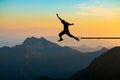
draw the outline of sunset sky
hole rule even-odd
[[[75,25],[70,27],[70,32],[75,35],[78,36],[120,36],[120,0],[0,0],[0,46],[6,45],[5,43],[9,44],[7,43],[13,44],[9,41],[15,42],[13,41],[19,41],[21,42],[27,37],[33,36],[38,37],[44,36],[53,40],[57,42],[58,38],[54,38],[52,37],[57,37],[58,33],[63,29],[62,25],[56,16],[56,13],[59,13],[60,17],[61,17],[67,21],[75,24]],[[99,42],[95,42],[99,40],[91,41],[82,40],[79,44],[88,42],[87,43],[86,45],[92,43],[93,45],[97,44],[98,45],[102,43],[103,44],[111,46],[114,45],[120,45],[120,40],[106,40]],[[76,42],[72,39],[70,39],[70,42],[73,41],[75,45],[79,43],[77,42]],[[64,41],[63,43],[68,43],[69,45],[68,41]],[[69,40],[69,39],[70,38],[66,39]]]

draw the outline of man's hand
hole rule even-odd
[[[56,15],[58,16],[58,12]]]
[[[61,21],[63,20],[59,17],[58,13],[56,14],[60,21]]]
[[[74,25],[74,23],[71,24]]]
[[[74,23],[70,24],[69,22],[69,25],[74,25]]]

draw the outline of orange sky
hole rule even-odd
[[[33,0],[25,1],[25,2],[22,0],[19,2],[15,0],[7,1],[9,0],[5,0],[0,2],[1,6],[0,11],[1,12],[0,17],[1,17],[0,22],[0,34],[1,42],[2,44],[2,40],[9,39],[10,36],[15,39],[15,38],[19,38],[23,39],[30,36],[34,36],[38,37],[43,36],[56,36],[56,38],[58,34],[62,29],[63,27],[59,20],[57,19],[56,14],[57,13],[59,13],[60,17],[71,23],[75,23],[75,25],[74,26],[70,26],[70,32],[75,35],[78,36],[120,36],[120,6],[118,5],[120,2],[120,1],[116,0],[110,0],[112,1],[106,0],[81,0],[82,1],[70,0],[69,2],[66,0],[62,1],[65,3],[63,5],[62,2],[58,1],[54,1],[54,3],[50,3],[51,1],[49,0],[45,1],[41,1],[37,0],[36,2]],[[108,42],[112,43],[114,41],[110,41],[110,40],[106,42]],[[119,43],[116,43],[116,44],[117,45]],[[119,42],[118,40],[116,41]]]

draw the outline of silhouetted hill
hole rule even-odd
[[[86,68],[93,59],[101,54],[107,50],[102,50],[92,53],[85,54],[73,49],[69,47],[62,47],[56,44],[49,41],[42,37],[40,38],[30,37],[32,38],[28,38],[20,45],[18,45],[14,47],[4,47],[0,48],[0,80],[31,80],[41,76],[46,76],[56,78],[67,78],[75,73],[79,70]]]
[[[49,41],[42,37],[39,39],[40,38],[30,37],[32,38],[27,38],[22,44],[22,46],[27,47],[27,46],[31,46],[38,47],[39,46],[41,48],[52,48],[55,47],[53,48],[58,47],[56,48],[60,47],[60,46],[56,44]]]
[[[89,52],[94,52],[99,50],[105,47],[100,46],[94,47],[90,47],[86,45],[80,45],[82,46],[74,47],[70,47],[72,48],[79,51],[84,53]]]
[[[77,74],[70,78],[70,80],[120,80],[120,47],[116,47],[106,52],[102,55],[94,60],[89,66],[88,68],[77,73]]]

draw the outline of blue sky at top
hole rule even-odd
[[[109,7],[107,8],[116,7],[120,6],[120,0],[0,0],[0,2],[5,11],[16,13],[21,13],[19,12],[24,13],[29,12],[33,13],[31,12],[36,13],[34,12],[39,13],[43,13],[41,12],[45,13],[46,11],[46,13],[50,12],[48,13],[62,12],[66,13],[73,12],[78,9],[74,6],[76,5],[87,4],[85,5],[92,6],[97,6],[102,5],[104,7]]]

